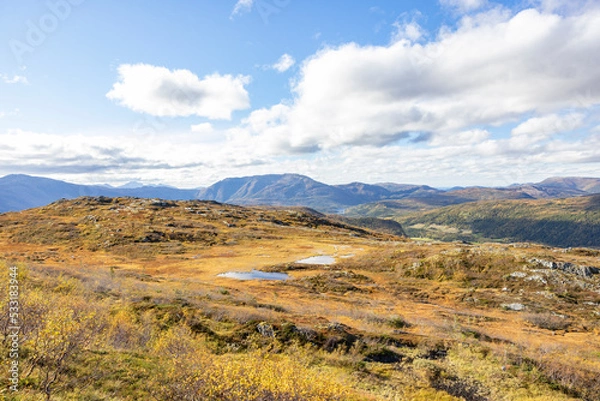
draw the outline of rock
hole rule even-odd
[[[524,305],[520,303],[511,303],[509,304],[503,304],[500,306],[504,308],[504,309],[516,311],[521,311],[525,309],[525,305]]]
[[[534,281],[539,282],[543,284],[547,284],[547,280],[541,276],[536,274],[537,275],[533,275],[526,278],[527,281]]]
[[[349,328],[349,327],[343,324],[335,322],[334,322],[327,324],[327,330],[340,333],[347,333]]]
[[[592,277],[593,275],[600,274],[600,269],[595,267],[589,266],[581,266],[568,262],[559,262],[549,261],[541,259],[535,258],[531,258],[529,262],[549,269],[562,271],[566,273],[577,275],[581,277]]]
[[[575,274],[585,277],[590,277],[597,274],[600,274],[600,269],[595,267],[589,266],[578,266],[576,271]]]
[[[297,332],[306,340],[311,342],[316,340],[318,338],[318,334],[315,330],[308,328],[297,328]]]
[[[533,258],[529,260],[530,263],[535,264],[542,267],[549,269],[553,269],[555,264],[555,262],[545,260],[536,258]]]
[[[275,333],[274,329],[272,325],[265,322],[262,322],[257,325],[257,331],[262,335],[266,337],[275,337]]]

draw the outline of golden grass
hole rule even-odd
[[[230,382],[220,396],[235,397],[242,393],[258,395],[262,391],[282,397],[299,392],[296,399],[449,400],[463,399],[518,400],[542,400],[593,399],[593,378],[600,374],[600,318],[593,292],[579,288],[577,283],[598,288],[598,278],[582,279],[555,272],[556,280],[544,284],[510,276],[514,271],[527,271],[527,260],[533,257],[589,265],[597,264],[596,253],[525,245],[473,245],[407,242],[386,235],[358,235],[348,228],[319,224],[295,211],[252,209],[192,203],[202,214],[186,220],[189,204],[155,210],[140,201],[118,201],[119,219],[111,220],[115,204],[69,203],[34,211],[0,216],[0,251],[9,264],[20,262],[30,270],[25,289],[32,304],[47,305],[50,299],[79,311],[85,303],[91,305],[99,324],[96,342],[83,344],[66,364],[82,387],[76,391],[65,378],[53,394],[53,399],[138,399],[146,391],[158,391],[159,399],[174,399],[153,387],[144,390],[138,386],[143,377],[162,377],[166,391],[177,391],[171,386],[182,380],[189,384],[187,391],[217,391],[217,384],[204,385],[203,390],[189,390],[201,381],[216,383],[227,377],[250,377],[246,383]],[[287,272],[293,277],[289,282],[254,281],[246,282],[217,277],[218,273],[265,268],[292,263],[298,259],[321,254],[339,257],[334,266],[311,266]],[[78,230],[88,224],[90,209],[106,231],[66,241],[37,229],[24,236],[31,220],[43,225],[44,219],[77,223]],[[194,231],[197,227],[216,226],[223,243],[206,244],[205,239],[138,242],[131,240],[166,227],[180,229],[182,238]],[[572,324],[565,330],[554,331],[531,324],[527,314],[567,314]],[[194,350],[189,361],[181,355],[164,360],[166,342],[183,337]],[[39,394],[41,367],[36,367],[31,380],[23,383],[24,394]],[[119,245],[90,249],[97,237],[109,237],[124,235]],[[105,375],[94,385],[84,378],[92,360]],[[138,376],[124,380],[110,372],[115,361]],[[201,366],[208,376],[172,369],[185,363]],[[59,321],[48,309],[40,308],[40,323]],[[260,321],[271,326],[275,337],[261,335],[256,329]],[[501,304],[520,302],[528,308],[522,312],[506,310]],[[562,294],[573,293],[577,303]],[[273,224],[274,219],[290,225]],[[45,330],[43,324],[31,330]],[[303,355],[298,364],[295,355]]]

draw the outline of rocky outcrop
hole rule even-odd
[[[544,260],[545,259],[531,258],[529,262],[539,267],[555,270],[559,270],[567,273],[577,275],[581,277],[592,277],[593,275],[600,274],[600,269],[596,267],[588,266],[582,266],[578,265],[568,262],[559,262]]]
[[[272,325],[268,323],[264,322],[262,322],[257,325],[257,330],[262,336],[267,337],[275,337],[275,331]]]

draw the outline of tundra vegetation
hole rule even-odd
[[[353,226],[348,222],[331,219],[306,209],[243,207],[196,201],[179,202],[128,198],[79,198],[17,213],[0,214],[1,287],[8,288],[10,266],[18,267],[20,291],[20,377],[18,393],[9,390],[8,369],[0,375],[0,397],[9,400],[253,400],[260,401],[343,400],[597,400],[600,393],[600,251],[582,248],[555,248],[530,244],[471,244],[417,241]],[[228,271],[254,270],[289,273],[291,279],[284,281],[237,281],[217,276]],[[3,366],[8,366],[8,296],[0,298]],[[337,261],[331,265],[307,265],[294,262],[315,255],[332,255]]]
[[[417,204],[411,211],[407,205],[415,200],[395,201],[361,205],[346,211],[352,215],[364,215],[389,218],[401,223],[407,234],[412,237],[425,237],[438,240],[449,241],[457,240],[472,242],[490,241],[499,242],[529,241],[559,247],[575,247],[582,246],[600,248],[600,195],[591,195],[570,198],[554,199],[534,199],[487,200],[443,207],[426,205]]]

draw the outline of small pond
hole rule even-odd
[[[288,274],[282,273],[277,273],[265,272],[253,269],[251,272],[228,272],[217,275],[220,277],[223,277],[240,280],[277,280],[281,281],[286,280],[290,278]]]
[[[334,258],[330,256],[315,256],[303,259],[302,259],[295,262],[296,263],[302,264],[321,265],[330,265],[334,263],[335,263],[335,258]]]

